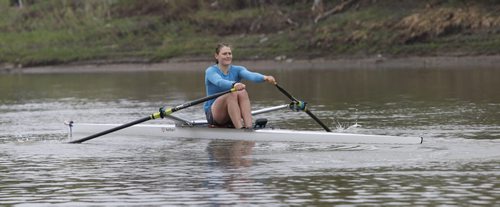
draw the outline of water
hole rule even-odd
[[[63,74],[24,74],[0,75],[0,205],[9,206],[57,205],[64,206],[87,205],[203,205],[270,205],[274,206],[305,205],[475,205],[494,206],[500,203],[500,86],[498,69],[455,70],[433,69],[411,70],[286,70],[265,71],[275,76],[283,87],[310,104],[311,110],[330,127],[337,128],[336,120],[346,127],[356,123],[361,127],[340,130],[356,133],[425,136],[424,145],[355,145],[237,141],[185,139],[153,139],[145,137],[100,137],[82,144],[66,144],[66,128],[62,123],[67,120],[100,123],[121,123],[136,120],[157,111],[160,106],[172,106],[204,96],[202,72],[191,71]],[[277,127],[310,130],[322,130],[303,113],[284,111],[266,114],[271,124]],[[248,84],[254,109],[283,104],[289,101],[273,87],[266,84]],[[176,112],[179,116],[195,119],[204,118],[201,105]],[[151,123],[164,123],[168,120],[155,120]]]

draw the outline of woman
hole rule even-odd
[[[233,87],[238,91],[223,95],[214,100],[210,100],[205,103],[204,107],[208,123],[212,125],[225,126],[232,124],[236,129],[245,128],[252,128],[252,123],[251,106],[245,84],[239,82],[243,79],[249,80],[253,82],[263,82],[265,81],[276,85],[275,77],[263,75],[262,74],[248,71],[244,66],[231,65],[232,59],[232,54],[231,47],[227,44],[221,43],[216,46],[215,53],[216,64],[207,68],[205,74],[205,81],[207,96],[220,92],[228,90]]]

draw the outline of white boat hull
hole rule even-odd
[[[381,135],[371,135],[359,134],[339,133],[312,131],[302,131],[275,129],[247,129],[209,128],[205,126],[189,126],[161,125],[139,124],[112,133],[111,135],[151,137],[168,138],[187,138],[210,139],[241,140],[253,141],[294,142],[308,142],[331,143],[360,144],[419,144],[423,142],[423,137],[405,137]],[[73,138],[79,138],[97,133],[120,125],[118,124],[94,124],[72,123],[70,129],[70,136]]]

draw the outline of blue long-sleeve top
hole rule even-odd
[[[255,72],[251,72],[244,67],[235,65],[230,65],[228,70],[228,74],[224,74],[219,68],[218,65],[212,65],[206,69],[205,74],[205,81],[207,97],[213,94],[231,89],[234,83],[239,82],[243,79],[258,83],[264,81],[264,75]],[[206,113],[215,101],[215,98],[204,103],[204,109]]]

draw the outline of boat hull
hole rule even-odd
[[[423,142],[423,137],[407,137],[380,135],[352,134],[348,133],[339,133],[312,131],[302,131],[275,129],[245,129],[211,128],[204,126],[186,126],[164,125],[138,124],[112,133],[112,135],[169,138],[187,138],[210,139],[240,140],[274,142],[302,142],[364,144],[419,144]],[[72,123],[70,126],[70,137],[74,138],[78,138],[91,135],[120,125],[117,124],[96,124]]]

